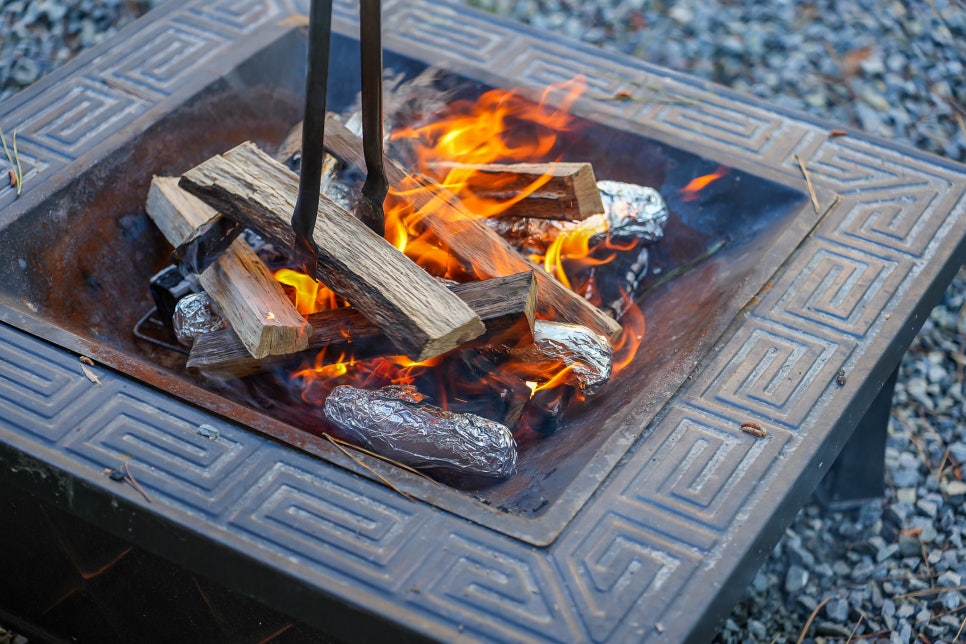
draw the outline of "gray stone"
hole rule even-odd
[[[841,623],[847,621],[849,614],[849,603],[844,599],[840,598],[836,598],[829,601],[825,607],[825,612],[828,618],[834,622]]]
[[[785,589],[787,593],[792,594],[797,593],[804,588],[808,582],[809,576],[808,571],[796,565],[791,565],[788,570],[785,579]]]
[[[958,587],[963,585],[961,576],[955,572],[951,571],[946,571],[939,575],[939,577],[935,580],[938,586],[950,588]]]

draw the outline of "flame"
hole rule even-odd
[[[697,200],[700,192],[710,184],[727,175],[730,170],[724,166],[720,166],[712,173],[697,177],[693,179],[679,191],[681,196],[684,201],[689,202]]]
[[[313,278],[305,274],[283,267],[274,273],[275,279],[284,286],[288,286],[290,294],[294,293],[294,303],[298,312],[304,316],[324,310],[336,308],[342,304],[335,293]]]

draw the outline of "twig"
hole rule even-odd
[[[922,559],[926,569],[927,575],[932,575],[931,567],[928,560],[928,555],[926,551],[925,545],[921,538],[917,535],[920,545]],[[930,586],[934,587],[935,582],[934,578],[930,577]]]
[[[798,155],[793,155],[793,158],[798,164],[802,174],[806,182],[806,184],[811,201],[816,214],[820,214],[820,207],[813,183],[804,163]]]
[[[12,156],[7,144],[1,127],[0,129],[0,141],[9,164],[14,172],[16,179],[16,189],[18,198],[22,194],[23,186],[23,174],[17,147],[17,131],[14,129],[12,143],[13,151]]]
[[[858,629],[864,618],[864,613],[860,613],[860,615],[857,621],[850,634],[846,644],[850,644],[855,636]]]
[[[664,284],[688,271],[714,255],[725,246],[726,240],[723,239],[716,242],[704,252],[688,262],[665,273],[639,295],[637,299],[641,299],[647,294]]]
[[[961,586],[949,587],[933,587],[894,596],[893,599],[904,599],[906,598],[937,594],[948,591],[959,591],[966,590],[966,585],[959,585]]]
[[[805,624],[798,639],[797,644],[802,644],[810,627],[820,611],[830,600],[833,596],[828,596],[819,603],[812,612]]]
[[[346,447],[366,454],[377,459],[393,465],[417,475],[438,486],[439,483],[424,473],[412,467],[367,449],[335,437],[328,435],[329,440]]]
[[[358,465],[366,470],[376,477],[391,489],[408,499],[413,500],[411,496],[398,488],[386,478],[371,468],[349,452],[346,448],[341,445],[327,433],[322,434],[347,457]]]
[[[151,503],[151,500],[141,486],[136,481],[131,473],[128,462],[126,460],[123,464],[123,468],[125,476],[125,480],[137,491],[143,496],[147,503]]]
[[[966,617],[964,617],[963,621],[960,626],[957,632],[955,637],[953,639],[954,642],[959,640],[961,634],[963,633],[964,627],[966,627]]]

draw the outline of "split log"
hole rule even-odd
[[[488,280],[451,285],[447,287],[480,316],[487,329],[487,334],[476,341],[480,342],[510,329],[526,342],[528,332],[532,340],[537,286],[533,273],[529,272]],[[351,306],[310,314],[307,319],[313,330],[306,353],[313,353],[331,345],[352,345],[367,356],[388,355],[394,351],[380,329]],[[230,328],[196,338],[186,366],[208,373],[226,374],[241,377],[263,372],[275,365],[296,356],[281,356],[256,360],[247,353],[236,334]],[[313,355],[302,355],[309,360]]]
[[[175,248],[171,255],[171,259],[184,274],[199,274],[205,271],[234,241],[243,231],[243,227],[237,223],[217,213],[209,220],[197,228]]]
[[[428,179],[409,174],[391,158],[385,158],[386,172],[392,186],[410,199],[414,208],[420,212],[418,226],[440,241],[456,259],[471,266],[481,278],[490,278],[533,269],[538,281],[537,314],[564,322],[585,325],[614,342],[623,331],[618,323],[531,262],[523,258],[503,239],[478,219],[463,209],[456,197]],[[325,144],[332,154],[354,167],[364,168],[361,139],[346,129],[336,117],[329,115],[325,127]]]
[[[199,275],[200,284],[216,303],[250,355],[255,358],[263,358],[269,355],[294,353],[306,349],[312,329],[294,308],[281,286],[266,266],[242,239],[236,239],[228,248],[209,268]],[[172,246],[179,246],[194,230],[209,221],[216,212],[193,196],[179,188],[177,178],[154,177],[150,188],[147,203],[147,212]]]
[[[481,164],[435,163],[430,167],[434,173],[467,181],[465,188],[477,198],[506,202],[516,200],[499,217],[524,217],[572,221],[581,220],[593,215],[604,213],[604,207],[592,166],[585,162],[558,162],[553,163]]]
[[[401,351],[415,360],[423,360],[446,352],[482,334],[486,327],[468,306],[386,241],[323,195],[320,201],[319,220],[313,237],[319,251],[318,279],[350,303],[369,320],[379,326]],[[294,248],[294,232],[286,219],[293,211],[298,188],[298,176],[247,141],[224,154],[212,158],[184,174],[180,185],[205,200],[225,215],[257,230],[280,250]]]

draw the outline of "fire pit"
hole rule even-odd
[[[481,637],[583,639],[700,635],[726,610],[784,525],[830,466],[890,373],[921,320],[962,260],[964,170],[857,134],[832,138],[823,126],[663,70],[574,45],[550,43],[519,27],[436,3],[391,3],[386,8],[386,67],[406,76],[435,64],[464,86],[532,91],[585,74],[589,90],[571,108],[581,125],[567,142],[567,160],[594,162],[597,177],[653,185],[667,198],[672,217],[658,263],[669,271],[726,242],[712,257],[648,293],[641,305],[648,329],[634,362],[552,436],[523,446],[516,475],[497,485],[443,488],[373,459],[364,462],[414,500],[390,490],[328,442],[294,424],[281,402],[235,382],[218,389],[184,370],[183,358],[137,339],[131,331],[150,304],[147,282],[166,262],[170,248],[143,213],[151,175],[176,174],[247,139],[272,147],[299,118],[305,36],[279,3],[171,3],[127,31],[113,47],[90,55],[4,105],[0,126],[18,132],[25,193],[1,189],[0,406],[4,480],[178,563],[227,584],[307,623],[349,637],[353,625],[322,622],[316,603],[342,604],[396,627],[447,640],[462,631]],[[347,109],[358,93],[354,10],[347,2],[337,6],[333,52],[343,61],[331,71],[329,108]],[[692,202],[677,197],[688,181],[724,165],[731,172]],[[101,474],[126,464],[145,494]],[[170,549],[158,525],[168,526],[191,547]],[[85,375],[77,354],[92,357],[94,382]],[[741,431],[743,422],[763,426],[764,439]],[[294,582],[304,595],[282,590]]]

